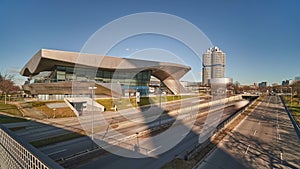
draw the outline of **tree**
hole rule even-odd
[[[14,76],[10,74],[4,73],[4,74],[0,72],[0,90],[2,97],[5,94],[10,94],[18,91],[21,89],[17,86],[16,86],[13,80]]]
[[[239,84],[235,83],[230,83],[228,84],[227,85],[227,90],[229,90],[233,91],[233,94],[237,94],[241,91],[240,90]]]
[[[300,81],[297,81],[293,83],[292,86],[293,90],[293,94],[295,94],[297,95],[295,96],[300,98]]]

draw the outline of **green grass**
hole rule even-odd
[[[26,127],[23,126],[19,127],[9,128],[10,130],[16,132],[14,131],[18,131],[26,129]]]
[[[19,122],[23,122],[27,121],[27,120],[20,118],[12,117],[1,115],[0,116],[0,124],[11,123]]]
[[[285,96],[283,97],[285,101],[287,106],[291,112],[298,124],[300,125],[300,103],[299,105],[300,98],[294,98],[293,97],[292,104],[291,106],[290,96]]]
[[[81,137],[85,136],[84,135],[77,133],[70,133],[62,135],[49,138],[44,139],[31,142],[29,143],[32,145],[37,148],[40,147],[41,147],[57,143],[70,140]]]
[[[7,104],[2,103],[4,102],[0,102],[0,112],[4,112],[10,114],[18,116],[22,116],[22,114],[17,108],[15,105]]]
[[[196,164],[195,163],[194,161],[188,161],[176,158],[174,159],[170,162],[163,166],[162,169],[189,169],[194,168],[192,167]]]
[[[47,115],[47,117],[54,117],[54,112],[55,114],[55,118],[70,117],[74,117],[76,116],[72,110],[68,107],[58,108],[56,108],[55,113],[53,109],[49,108],[46,104],[53,103],[64,103],[64,101],[35,101],[31,102],[23,103],[23,107],[26,108],[34,109],[38,111],[41,111],[42,113]]]
[[[177,96],[161,96],[161,98],[158,94],[158,96],[148,97],[141,97],[138,106],[136,103],[136,99],[137,98],[133,97],[129,99],[128,98],[114,99],[100,99],[96,100],[97,102],[105,107],[107,111],[112,111],[114,106],[114,104],[116,104],[118,108],[118,110],[121,110],[126,109],[132,107],[142,106],[159,103],[161,102],[165,102],[170,101],[177,100],[194,97],[196,97],[192,95],[182,96],[175,95]]]
[[[30,104],[31,104],[32,107],[38,107],[43,106],[49,103],[62,103],[65,101],[36,101],[32,102],[27,102]]]

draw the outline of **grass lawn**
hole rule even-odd
[[[299,105],[300,98],[293,98],[292,102],[292,106],[290,103],[291,103],[290,98],[290,96],[285,96],[283,97],[285,101],[287,106],[291,112],[298,124],[300,125],[300,103]]]
[[[57,143],[70,140],[81,137],[85,136],[84,135],[77,133],[70,133],[62,135],[49,138],[44,139],[31,142],[29,143],[32,145],[37,148],[40,147],[41,147]]]
[[[15,105],[8,104],[4,104],[4,102],[0,102],[0,112],[4,112],[10,114],[18,116],[22,116],[22,114]]]
[[[20,122],[24,122],[28,120],[20,118],[13,117],[2,115],[0,115],[0,124],[11,123]]]
[[[160,101],[163,102],[171,101],[175,100],[179,100],[187,98],[195,97],[197,97],[192,95],[180,96],[179,95],[173,96],[161,96],[161,98],[158,94],[158,96],[146,97],[141,97],[138,106],[136,103],[136,99],[137,98],[133,97],[129,99],[128,98],[114,99],[109,98],[105,99],[97,99],[96,101],[100,104],[104,106],[107,111],[109,111],[113,110],[114,104],[116,104],[119,110],[126,109],[132,107],[142,106],[159,103]]]
[[[294,105],[294,102],[291,108],[290,108],[292,112],[292,114],[299,125],[300,125],[300,105]]]
[[[195,164],[195,162],[193,161],[188,161],[176,158],[174,159],[170,162],[163,166],[162,169],[184,169],[182,168],[187,169],[192,169]]]
[[[35,102],[31,102],[27,103],[29,107],[33,108],[39,111],[40,111],[45,114],[50,118],[53,118],[55,115],[55,118],[68,117],[74,117],[76,116],[72,110],[68,107],[60,108],[55,108],[55,111],[47,106],[46,104],[51,103],[64,103],[64,101],[49,101],[45,102],[37,101]]]

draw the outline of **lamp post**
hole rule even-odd
[[[54,110],[54,114],[53,118],[55,118],[55,113],[56,109],[54,107],[53,112]]]
[[[292,108],[292,103],[293,91],[292,87],[288,87],[291,88],[291,92],[290,105]]]
[[[159,87],[159,99],[160,105],[159,103],[160,106],[161,111],[162,109],[162,93],[161,86],[161,82],[160,80]],[[159,128],[161,125],[161,115],[157,118],[159,118]]]
[[[138,136],[139,132],[136,132],[137,144],[138,148],[139,147],[139,143]]]
[[[6,91],[5,94],[5,105],[6,103],[6,99],[7,95],[6,97]]]
[[[92,107],[92,137],[91,135],[93,141],[94,139],[94,93],[97,88],[98,87],[88,87],[89,90],[91,90],[91,94],[92,104],[91,103]]]
[[[161,84],[161,80],[160,82],[159,88],[160,96],[160,109],[162,106],[162,97],[161,99],[162,95]]]

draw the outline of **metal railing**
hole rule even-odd
[[[49,169],[53,168],[57,169],[61,169],[62,167],[56,163],[51,159],[47,156],[40,152],[32,146],[16,137],[11,131],[7,129],[2,125],[0,125],[0,169],[4,169],[8,168],[13,169],[25,168],[36,169]]]

